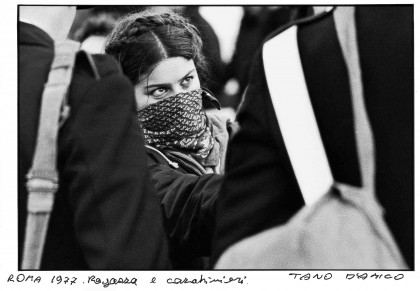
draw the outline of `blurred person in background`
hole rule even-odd
[[[203,106],[203,100],[220,106],[215,98],[203,87],[206,73],[206,65],[202,50],[203,44],[196,27],[190,23],[183,17],[169,10],[165,12],[153,10],[128,15],[119,20],[106,43],[106,53],[113,56],[119,61],[124,72],[135,86],[139,122],[144,134],[152,179],[159,198],[170,243],[170,253],[174,269],[201,269],[209,267],[208,260],[210,253],[213,224],[214,210],[224,170],[225,153],[230,132],[233,128],[230,122],[205,113]]]
[[[109,56],[99,55],[90,58],[83,52],[79,52],[76,57],[74,72],[68,95],[71,114],[59,131],[57,166],[59,173],[59,184],[49,225],[40,269],[49,270],[159,269],[169,269],[167,241],[156,195],[149,179],[143,138],[136,120],[134,89],[131,83],[121,72],[116,61]],[[66,39],[76,13],[76,6],[19,6],[19,170],[18,174],[19,216],[19,258],[22,254],[27,214],[26,208],[28,195],[25,177],[31,166],[35,148],[42,96],[55,52],[53,44]]]
[[[226,82],[230,80],[238,83],[237,93],[230,97],[230,105],[235,109],[238,107],[242,96],[248,83],[248,79],[250,71],[252,60],[259,47],[263,44],[264,39],[272,32],[282,26],[300,16],[296,15],[304,13],[295,6],[243,6],[244,13],[242,18],[233,56],[231,60],[227,65],[224,80]]]

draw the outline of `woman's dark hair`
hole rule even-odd
[[[163,12],[156,12],[152,10],[148,10],[128,15],[117,21],[113,30],[107,39],[105,46],[105,52],[115,57],[120,63],[124,73],[131,80],[133,84],[138,84],[140,75],[147,73],[148,75],[160,61],[172,57],[183,57],[189,60],[193,60],[196,66],[198,74],[202,83],[206,80],[208,73],[207,65],[202,52],[202,41],[196,27],[188,22],[185,18],[171,11]]]

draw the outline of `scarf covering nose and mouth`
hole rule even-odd
[[[215,144],[215,141],[211,133],[211,127],[202,105],[202,89],[198,89],[192,91],[175,95],[153,104],[143,109],[138,111],[138,117],[142,127],[145,139],[147,144],[162,150],[166,149],[177,150],[189,154],[196,159],[199,163],[212,164],[217,165],[218,161],[214,160],[215,155],[209,155]]]

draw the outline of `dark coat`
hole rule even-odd
[[[216,174],[201,174],[180,160],[168,162],[164,154],[154,149],[147,148],[146,151],[149,157],[149,169],[151,177],[161,203],[161,208],[166,226],[170,244],[170,252],[172,264],[175,269],[201,269],[209,267],[208,259],[211,251],[211,243],[214,226],[214,217],[215,205],[222,180],[222,175]]]
[[[95,80],[85,54],[79,53],[76,59],[76,65],[72,83],[69,90],[69,101],[71,108],[71,115],[60,131],[58,145],[58,165],[60,184],[56,197],[48,232],[41,268],[49,270],[64,269],[165,269],[169,267],[166,238],[155,193],[149,181],[142,136],[138,128],[136,120],[134,92],[132,85],[120,72],[116,62],[107,56],[95,56],[95,63],[101,77],[100,81]],[[27,192],[25,186],[25,176],[31,166],[37,131],[42,91],[48,75],[54,52],[53,41],[43,30],[29,24],[19,22],[19,257],[22,253],[26,216]]]
[[[413,6],[358,6],[355,11],[363,82],[367,109],[374,136],[376,148],[376,184],[377,196],[386,212],[385,218],[409,266],[414,267],[414,79],[413,38]],[[291,166],[277,121],[266,83],[261,50],[256,57],[249,86],[243,105],[238,115],[238,119],[241,129],[233,139],[228,151],[226,180],[222,187],[218,203],[214,244],[213,261],[217,259],[226,248],[245,237],[285,222],[302,207],[304,202]],[[298,46],[309,93],[332,172],[335,180],[352,185],[360,185],[360,173],[357,159],[350,94],[346,68],[337,37],[332,12],[323,17],[298,25]],[[274,34],[282,33],[283,28]]]

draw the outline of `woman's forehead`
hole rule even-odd
[[[141,76],[140,79],[141,80],[140,84],[144,83],[146,86],[146,83],[151,84],[157,84],[176,83],[186,76],[191,71],[196,69],[193,59],[189,60],[183,57],[170,57],[172,58],[165,59],[159,62],[157,66],[153,70],[147,78]]]

